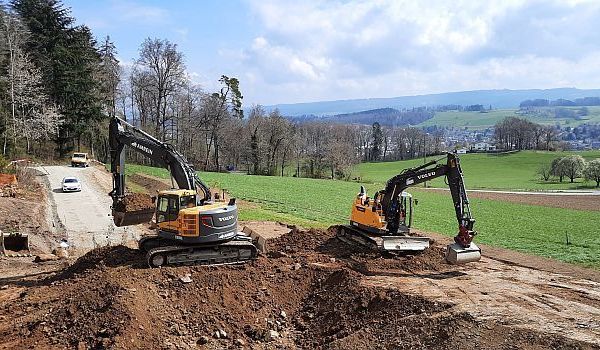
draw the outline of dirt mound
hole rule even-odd
[[[150,195],[146,194],[138,193],[130,193],[125,196],[122,200],[115,204],[114,209],[119,212],[129,212],[148,209],[154,207],[154,204]]]
[[[16,185],[18,184],[17,180],[16,175],[12,174],[8,174],[0,173],[0,187],[7,185]]]
[[[0,324],[0,338],[15,341],[0,344],[0,349],[51,348],[143,348],[176,349],[197,348],[214,349],[248,347],[255,349],[414,349],[419,348],[440,349],[585,348],[593,347],[556,336],[522,331],[486,321],[477,321],[467,314],[455,311],[453,304],[436,302],[390,289],[363,284],[363,271],[354,267],[362,262],[369,269],[368,252],[352,249],[334,240],[333,231],[295,230],[273,241],[274,254],[243,265],[166,267],[159,269],[144,268],[142,253],[121,246],[96,249],[82,257],[56,277],[47,279],[43,285],[29,289],[18,297],[0,305],[0,318],[12,320]],[[379,257],[374,267],[395,266],[406,269],[428,269],[433,266],[427,260],[438,261],[440,255],[434,251],[425,255],[406,257]]]
[[[321,348],[334,342],[343,348],[353,348],[358,345],[353,340],[352,334],[379,325],[382,331],[390,328],[389,324],[405,317],[427,313],[436,313],[447,309],[452,306],[433,303],[423,299],[412,296],[402,295],[393,291],[379,290],[360,286],[360,277],[357,273],[346,270],[340,270],[329,275],[307,298],[298,321],[298,327],[310,336],[300,338],[299,342],[303,347],[312,348]],[[399,333],[389,333],[388,341],[397,337]],[[403,339],[404,344],[409,339]],[[390,348],[396,348],[390,343]],[[385,336],[380,333],[379,338]]]
[[[145,268],[146,263],[143,254],[136,250],[121,245],[112,247],[108,246],[95,249],[78,258],[74,263],[53,278],[55,280],[62,280],[86,273],[87,271],[105,267],[128,266],[139,268]]]
[[[288,255],[299,255],[313,257],[313,261],[320,261],[325,256],[335,259],[340,259],[349,263],[356,269],[365,272],[385,270],[400,270],[409,272],[432,271],[444,271],[452,267],[444,260],[445,248],[433,242],[431,248],[418,254],[393,254],[376,252],[357,245],[350,245],[340,241],[336,238],[337,226],[333,226],[326,230],[311,229],[303,230],[293,227],[291,232],[280,237],[269,241],[270,256],[279,256],[282,252]]]

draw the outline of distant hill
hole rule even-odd
[[[269,111],[278,108],[283,115],[291,116],[314,115],[318,116],[347,114],[371,110],[376,110],[388,108],[399,110],[415,107],[422,107],[455,104],[464,106],[477,104],[481,104],[487,107],[491,105],[494,109],[507,108],[518,108],[521,101],[537,99],[548,99],[552,100],[563,99],[571,100],[591,96],[600,96],[600,89],[554,88],[556,89],[500,90],[481,90],[410,96],[387,98],[378,98],[343,100],[288,104],[279,104],[264,107]]]
[[[376,109],[351,113],[339,114],[331,116],[322,116],[308,115],[289,117],[288,118],[296,122],[326,121],[343,124],[357,124],[370,125],[377,122],[385,126],[399,126],[416,125],[434,117],[434,112],[423,108],[417,108],[406,111],[401,111],[391,108],[380,108]]]

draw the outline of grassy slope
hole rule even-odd
[[[590,266],[600,267],[600,238],[597,231],[600,226],[600,215],[596,212],[571,210],[524,205],[488,200],[472,199],[472,209],[477,221],[476,227],[480,234],[477,241],[485,243]],[[358,191],[359,184],[333,180],[321,180],[285,177],[269,177],[232,174],[202,173],[201,176],[209,185],[227,189],[233,196],[258,204],[240,210],[240,220],[278,220],[305,226],[323,227],[347,222],[352,199]],[[447,195],[416,190],[412,193],[420,200],[415,213],[415,226],[420,229],[454,236],[456,229],[451,198]],[[161,177],[167,177],[168,173],[162,169],[137,166],[128,166],[128,172],[142,172]],[[370,194],[381,185],[366,185]],[[567,246],[564,242],[568,230],[570,241],[575,243]]]
[[[468,188],[493,189],[547,190],[593,188],[596,184],[578,179],[572,185],[567,178],[563,183],[558,182],[548,183],[542,182],[536,174],[537,169],[543,164],[549,164],[554,158],[570,154],[579,154],[588,160],[600,157],[600,151],[590,151],[574,153],[568,152],[526,151],[504,155],[473,154],[461,155],[461,164]],[[363,181],[367,182],[382,183],[405,168],[423,164],[423,159],[416,160],[374,163],[363,163],[357,166],[354,172],[354,176],[361,176]],[[442,179],[438,179],[430,183],[434,187],[445,187]]]
[[[435,125],[449,127],[465,127],[471,129],[483,129],[494,126],[498,122],[507,117],[516,117],[525,118],[533,122],[545,125],[554,125],[558,123],[564,126],[577,126],[583,123],[591,122],[593,123],[600,122],[600,106],[588,106],[588,115],[579,120],[564,118],[538,117],[531,115],[519,115],[515,114],[516,109],[494,110],[485,113],[457,111],[436,112],[434,117],[421,123],[416,125],[418,127]],[[563,107],[571,109],[577,109],[580,107]]]

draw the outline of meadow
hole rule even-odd
[[[493,110],[485,112],[450,111],[442,112],[436,112],[433,118],[416,125],[416,127],[436,126],[445,127],[453,127],[473,129],[484,129],[492,127],[506,117],[515,117],[524,118],[539,124],[546,125],[577,126],[584,123],[591,122],[600,122],[600,106],[588,106],[589,114],[580,119],[564,118],[555,118],[552,116],[545,116],[525,115],[517,114],[518,109],[507,109]],[[562,107],[569,109],[577,109],[581,107]]]
[[[569,152],[522,151],[508,154],[472,154],[460,155],[461,166],[465,177],[465,181],[468,189],[499,189],[522,190],[557,190],[594,189],[595,183],[579,178],[574,183],[570,183],[568,178],[564,179],[562,183],[555,179],[549,182],[541,181],[536,172],[542,164],[549,164],[555,158],[572,154],[578,154],[589,160],[600,158],[600,151]],[[418,166],[423,164],[423,158],[404,161],[369,163],[364,163],[357,165],[352,173],[352,177],[360,177],[362,182],[379,183],[384,183],[390,178],[405,168]],[[427,183],[432,187],[445,187],[442,178]],[[441,157],[428,157],[427,161]]]
[[[544,207],[471,198],[472,211],[477,221],[476,228],[480,234],[477,238],[478,242],[498,246],[583,265],[600,268],[600,236],[598,232],[600,217],[597,212]],[[244,201],[240,207],[240,220],[273,220],[309,227],[325,227],[348,222],[351,203],[361,184],[344,181],[281,177],[252,176],[240,174],[200,173],[201,178],[212,187],[225,189],[232,195]],[[414,188],[410,190],[418,201],[415,212],[414,226],[419,229],[451,236],[456,234],[457,226],[450,195],[443,193],[435,193]],[[168,172],[162,169],[133,165],[127,167],[127,173],[143,173],[168,179]],[[367,184],[368,194],[380,189],[381,184]],[[566,235],[572,243],[566,244]]]

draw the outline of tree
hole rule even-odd
[[[372,124],[372,136],[371,151],[371,155],[370,160],[375,161],[379,160],[381,154],[383,142],[383,132],[381,126],[377,121]]]
[[[584,175],[585,179],[591,181],[595,181],[596,183],[596,187],[600,187],[600,159],[595,159],[589,162],[588,162],[584,170]]]
[[[22,82],[23,74],[26,70],[30,68],[29,62],[25,62],[26,56],[23,50],[28,34],[22,23],[14,13],[3,11],[1,18],[2,22],[1,33],[2,42],[6,43],[4,48],[8,53],[7,81],[9,87],[11,118],[12,116],[13,136],[16,148],[16,133],[18,98],[18,89],[23,86]],[[8,137],[8,126],[6,117],[4,127],[3,155],[7,155]]]
[[[121,68],[116,57],[117,52],[114,43],[110,41],[110,37],[106,36],[100,47],[100,62],[98,76],[100,83],[100,98],[106,114],[110,117],[114,117],[116,113],[118,90],[121,74]]]
[[[586,164],[584,158],[578,155],[571,155],[563,158],[560,162],[564,168],[565,175],[569,178],[571,183],[573,183],[574,179],[581,176]]]
[[[552,168],[551,164],[542,164],[538,169],[537,173],[543,181],[548,181],[552,175]]]
[[[64,156],[68,151],[74,147],[74,141],[77,141],[77,147],[81,148],[81,137],[88,129],[95,122],[103,118],[98,95],[98,83],[95,75],[99,62],[99,57],[91,31],[85,26],[74,26],[74,20],[67,9],[58,0],[13,0],[12,5],[16,12],[20,15],[30,34],[26,44],[26,50],[34,63],[41,71],[45,89],[52,103],[58,107],[65,120],[61,126],[56,141],[60,156]]]
[[[165,137],[164,129],[169,119],[166,114],[167,104],[167,100],[183,83],[185,76],[185,66],[182,52],[177,51],[177,45],[165,39],[155,39],[147,38],[142,44],[139,52],[140,56],[136,62],[139,70],[137,73],[143,83],[142,89],[145,91],[151,90],[150,96],[152,96],[153,108],[155,113],[154,128],[155,136],[164,141]]]
[[[9,12],[3,16],[3,24],[0,30],[6,40],[6,49],[8,53],[8,64],[6,80],[9,86],[12,123],[12,130],[13,148],[17,149],[17,139],[25,139],[27,152],[31,151],[32,141],[47,140],[58,133],[58,128],[62,123],[62,116],[55,106],[49,99],[44,90],[44,86],[41,72],[30,59],[30,55],[24,50],[29,34],[17,15]],[[7,153],[8,130],[5,128],[3,154]]]
[[[564,157],[560,157],[553,159],[553,160],[551,164],[551,175],[558,177],[561,183],[566,175],[565,165],[562,161]]]
[[[220,91],[207,95],[204,103],[202,124],[208,125],[206,158],[205,163],[205,169],[208,171],[210,162],[210,153],[214,148],[214,163],[217,171],[220,171],[219,156],[219,135],[221,130],[225,125],[224,120],[228,118],[243,119],[242,101],[243,97],[239,87],[239,80],[236,78],[232,78],[222,75],[219,81],[222,85]]]

